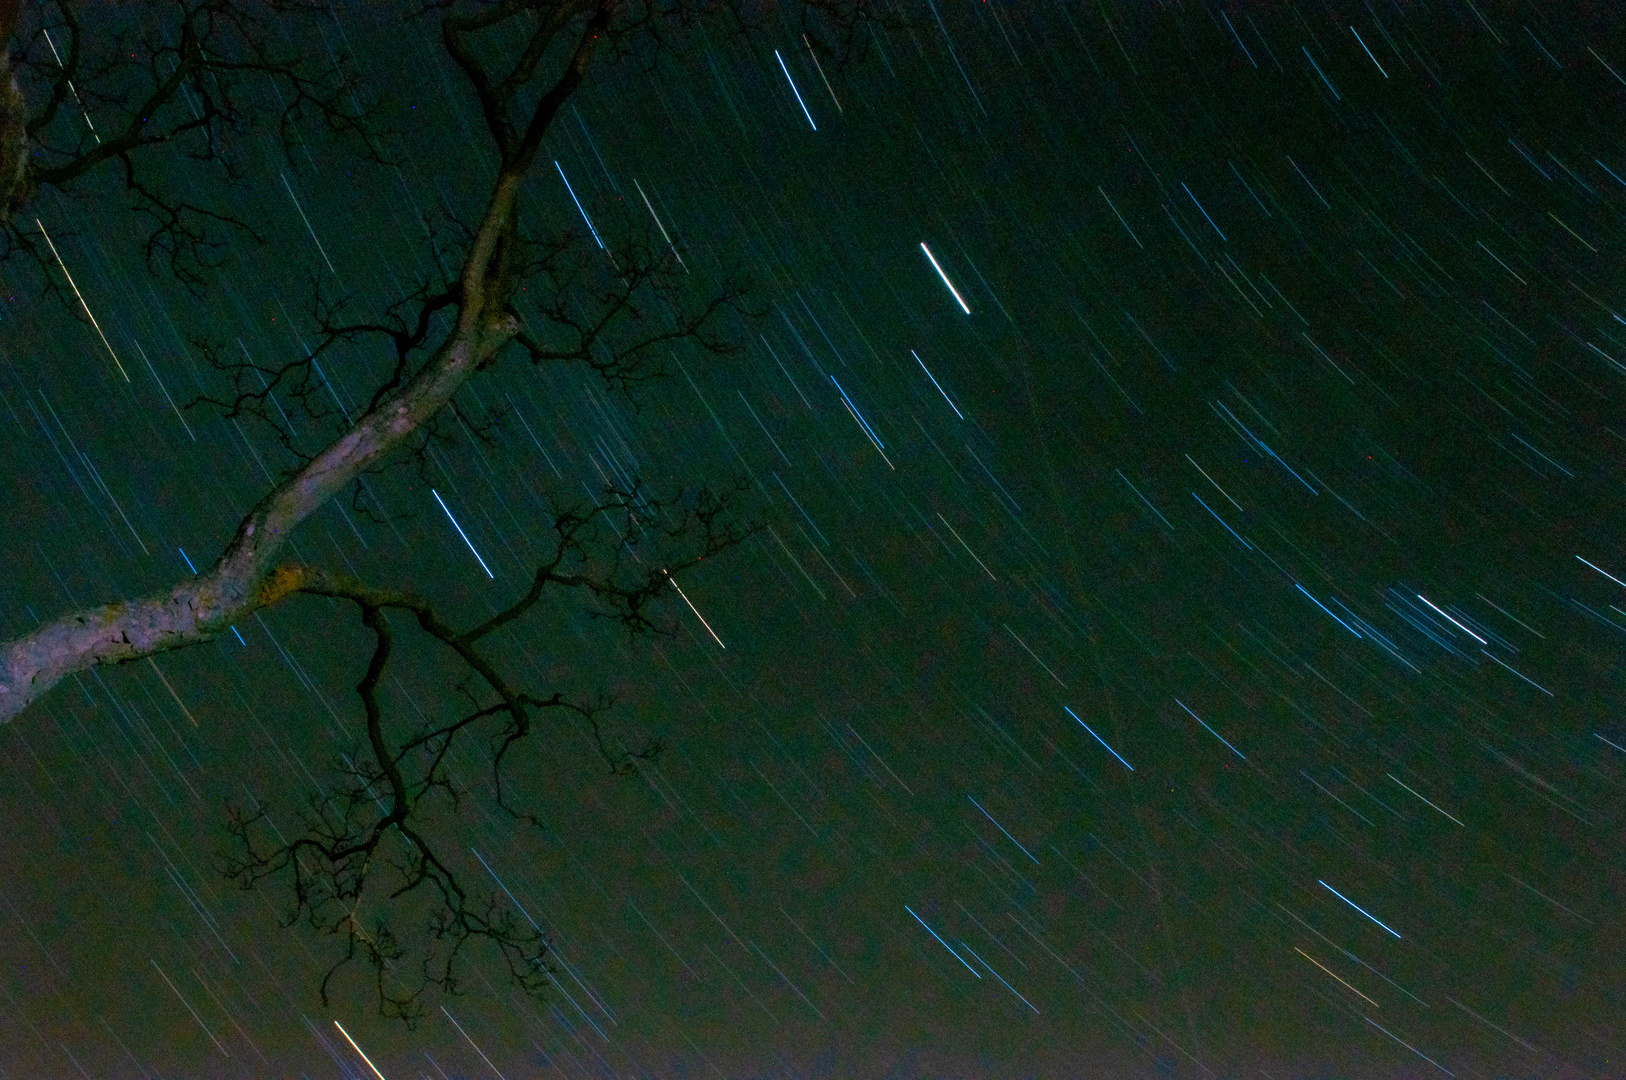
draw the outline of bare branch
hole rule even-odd
[[[629,751],[610,738],[602,723],[607,700],[581,705],[556,691],[545,697],[514,688],[480,646],[494,633],[531,612],[549,585],[586,594],[594,609],[635,631],[651,630],[648,606],[665,592],[674,572],[726,550],[750,534],[730,518],[730,496],[704,492],[670,505],[631,492],[616,492],[602,505],[569,509],[555,516],[553,552],[538,565],[531,587],[499,613],[467,629],[456,629],[421,596],[375,587],[308,567],[283,568],[298,593],[348,601],[356,606],[375,643],[366,671],[356,687],[365,720],[366,747],[344,758],[337,783],[299,815],[300,833],[292,839],[270,827],[269,810],[230,812],[231,851],[222,857],[222,871],[246,890],[281,879],[293,900],[287,923],[301,922],[342,942],[322,986],[324,999],[337,972],[358,959],[370,967],[381,1012],[409,1020],[419,1013],[422,993],[431,987],[455,991],[459,959],[468,945],[482,940],[503,955],[518,988],[537,996],[546,986],[546,941],[538,929],[521,924],[495,894],[476,901],[435,845],[436,807],[455,809],[461,797],[448,772],[448,756],[457,741],[484,735],[496,804],[516,820],[540,826],[538,815],[510,802],[507,772],[512,754],[532,741],[537,717],[554,713],[584,721],[594,749],[613,774],[626,775],[659,752],[658,742]],[[423,722],[407,736],[392,735],[377,692],[394,647],[388,611],[410,614],[424,634],[454,656],[482,691],[463,683],[468,710],[449,722]],[[417,898],[427,929],[409,942],[385,912],[402,898]],[[365,901],[378,913],[372,931],[362,929],[356,912]],[[622,538],[640,528],[647,539],[643,558]],[[609,515],[620,519],[613,544],[596,523]],[[409,953],[424,957],[418,971],[408,973],[397,962]]]
[[[659,604],[676,575],[748,537],[734,510],[745,486],[662,501],[635,484],[596,503],[554,508],[552,541],[527,587],[500,610],[464,626],[400,584],[379,588],[282,558],[292,533],[325,502],[343,491],[374,520],[385,514],[365,481],[392,463],[427,462],[427,447],[465,425],[476,439],[490,432],[460,411],[457,396],[468,380],[517,348],[535,364],[580,363],[626,392],[664,373],[663,362],[682,342],[726,354],[734,318],[752,315],[739,285],[724,281],[712,292],[664,246],[616,229],[614,255],[570,234],[538,239],[521,231],[521,202],[545,133],[600,54],[655,56],[702,17],[720,11],[740,30],[752,25],[744,5],[682,0],[428,0],[419,15],[439,18],[442,43],[463,75],[499,156],[497,170],[440,272],[374,313],[352,316],[343,300],[314,295],[310,315],[318,342],[304,357],[255,359],[245,345],[198,344],[222,386],[191,403],[272,427],[289,467],[249,511],[212,567],[162,592],[62,615],[0,647],[0,724],[11,720],[68,674],[209,641],[258,609],[308,595],[355,607],[373,648],[356,688],[366,732],[302,809],[230,808],[233,848],[222,868],[245,889],[275,881],[288,891],[287,919],[334,940],[322,996],[353,962],[369,969],[381,1012],[411,1021],[429,988],[455,993],[464,956],[475,946],[496,949],[518,987],[537,995],[549,981],[547,936],[502,897],[465,886],[460,844],[448,838],[460,802],[470,795],[449,770],[454,747],[483,747],[496,804],[518,822],[540,823],[510,777],[520,758],[552,748],[540,721],[557,718],[584,738],[611,772],[625,775],[660,749],[654,742],[630,750],[604,722],[610,703],[517,686],[503,670],[503,636],[557,592],[634,634],[672,630]],[[175,0],[150,19],[118,20],[119,7],[0,0],[0,45],[15,31],[17,48],[0,52],[0,252],[40,256],[34,234],[14,227],[13,214],[46,185],[68,192],[103,164],[121,170],[123,189],[152,224],[144,254],[194,291],[207,289],[222,235],[258,235],[217,205],[174,194],[153,155],[207,168],[224,184],[244,179],[237,141],[274,124],[286,152],[311,123],[355,142],[360,156],[377,161],[375,118],[357,104],[344,66],[318,67],[268,47],[278,18],[331,18],[323,6],[298,0]],[[410,722],[391,715],[380,692],[404,617],[462,673],[455,712]],[[348,349],[361,353],[372,376],[363,405],[328,407],[321,362]],[[866,0],[804,0],[799,10],[832,17],[819,41],[838,44],[867,12]],[[267,113],[250,83],[273,88],[281,108]]]
[[[294,48],[282,53],[269,47],[275,25],[294,19],[322,21],[331,15],[301,0],[184,0],[167,7],[157,29],[108,23],[110,13],[60,1],[30,7],[22,16],[22,49],[7,58],[10,94],[0,93],[0,222],[11,235],[8,251],[34,252],[19,236],[15,212],[45,187],[71,193],[79,180],[106,164],[118,163],[134,209],[153,223],[145,249],[149,265],[169,269],[184,286],[201,295],[206,271],[219,265],[226,234],[261,240],[257,231],[222,207],[206,207],[173,192],[164,172],[142,163],[161,151],[213,168],[219,178],[235,185],[246,178],[234,143],[270,126],[290,154],[303,128],[312,126],[350,141],[368,159],[384,161],[374,138],[377,121],[359,108],[352,75],[341,66],[318,64]],[[258,106],[268,88],[281,105],[269,110]],[[30,114],[27,98],[43,95],[43,102]]]

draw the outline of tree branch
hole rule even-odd
[[[340,969],[359,959],[371,966],[380,1011],[409,1020],[419,1013],[421,994],[431,986],[455,989],[460,954],[471,941],[486,940],[507,958],[511,975],[523,991],[538,995],[545,987],[545,941],[536,927],[525,928],[495,894],[477,908],[455,869],[437,852],[435,803],[457,806],[460,796],[447,771],[452,746],[478,732],[485,736],[496,803],[513,818],[541,828],[540,818],[510,801],[505,777],[510,755],[535,733],[535,716],[554,711],[586,721],[594,749],[614,774],[625,775],[660,751],[657,743],[632,751],[613,744],[600,721],[606,702],[583,706],[555,692],[544,698],[512,687],[479,645],[496,631],[530,612],[549,585],[585,592],[604,613],[637,631],[654,628],[644,609],[666,590],[674,572],[721,552],[750,534],[727,518],[729,495],[700,494],[682,505],[666,505],[633,493],[617,492],[604,505],[571,509],[555,516],[553,552],[538,565],[530,588],[499,613],[467,629],[458,630],[421,597],[296,565],[279,570],[296,592],[354,603],[375,642],[367,670],[356,686],[366,725],[366,752],[345,756],[339,787],[314,798],[293,840],[270,826],[269,810],[230,812],[231,852],[222,857],[223,872],[246,890],[277,877],[286,880],[294,902],[287,922],[301,921],[344,942],[321,985],[324,998]],[[410,737],[392,736],[377,692],[394,647],[388,611],[410,613],[425,636],[452,653],[484,692],[461,685],[470,709],[450,722],[424,721]],[[371,933],[361,929],[356,912],[370,898],[376,911],[422,891],[428,899],[427,931],[405,942],[386,913],[378,916]],[[608,513],[622,518],[618,534],[632,535],[640,524],[649,541],[641,558],[628,542],[605,543],[594,521]],[[409,977],[396,963],[408,948],[424,956],[422,970]],[[380,855],[393,846],[400,852],[380,881]],[[674,552],[664,540],[684,540],[686,551]]]

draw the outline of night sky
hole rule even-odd
[[[286,889],[239,890],[220,874],[228,799],[286,822],[359,746],[357,684],[372,647],[353,607],[295,596],[197,648],[70,677],[0,732],[0,1077],[372,1077],[338,1020],[384,1077],[1626,1077],[1623,663],[1626,646],[1626,138],[1626,29],[1614,4],[1082,4],[942,1],[886,7],[854,60],[820,55],[775,5],[754,37],[707,20],[658,55],[599,62],[550,130],[523,197],[533,227],[571,232],[588,274],[651,234],[680,255],[684,295],[703,299],[730,275],[752,286],[722,354],[683,341],[629,395],[578,363],[533,366],[517,351],[466,385],[444,442],[372,486],[385,523],[331,503],[295,534],[287,557],[428,597],[458,623],[477,622],[525,591],[556,507],[637,477],[662,492],[739,480],[747,541],[688,570],[653,608],[659,634],[631,637],[560,591],[493,647],[511,678],[540,693],[613,694],[603,724],[620,744],[665,744],[629,776],[610,776],[581,722],[548,718],[526,754],[518,796],[541,827],[508,818],[489,799],[489,751],[470,741],[450,763],[463,800],[434,824],[470,890],[495,895],[552,936],[555,978],[541,1001],[517,994],[493,954],[471,944],[457,996],[430,995],[415,1027],[381,1017],[365,969],[347,969],[324,1007],[317,993],[336,941],[280,922]],[[496,164],[467,85],[413,5],[347,5],[285,29],[300,50],[352,66],[390,164],[310,125],[287,151],[264,124],[222,144],[235,172],[150,150],[139,164],[181,196],[242,218],[193,292],[143,257],[150,230],[109,166],[18,211],[21,232],[49,232],[107,346],[53,266],[15,254],[0,267],[0,639],[77,607],[159,591],[207,566],[289,458],[269,426],[189,402],[228,387],[199,342],[277,365],[315,345],[314,289],[362,322],[457,261]],[[395,731],[459,708],[458,674],[403,622],[382,699]],[[367,400],[388,345],[364,340],[323,353],[324,389],[347,412]],[[51,129],[70,147],[128,106],[90,96]]]

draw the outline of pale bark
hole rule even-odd
[[[0,723],[8,722],[67,675],[99,665],[121,663],[214,639],[251,612],[277,602],[299,587],[304,572],[299,566],[274,567],[280,550],[298,525],[366,470],[406,442],[415,430],[449,402],[460,386],[518,334],[518,320],[504,308],[507,267],[499,246],[512,240],[516,198],[551,118],[583,77],[609,9],[602,6],[587,26],[561,78],[536,106],[522,138],[505,150],[503,164],[461,270],[458,320],[454,329],[411,382],[383,400],[294,475],[271,490],[242,520],[233,539],[210,570],[165,592],[134,600],[123,600],[58,617],[25,636],[0,644]]]
[[[24,637],[0,644],[0,722],[7,722],[68,674],[98,665],[124,662],[213,639],[255,610],[277,602],[299,586],[302,577],[299,567],[272,568],[287,538],[302,521],[369,467],[406,441],[415,429],[446,404],[469,376],[517,333],[517,320],[502,311],[486,313],[478,300],[465,306],[457,328],[416,378],[365,416],[301,470],[268,493],[243,519],[232,541],[209,571],[168,591],[133,601],[120,601],[59,617]],[[501,214],[493,214],[483,228],[500,228]]]

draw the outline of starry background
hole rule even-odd
[[[599,66],[552,128],[526,198],[529,212],[590,242],[564,177],[595,221],[647,227],[646,193],[702,292],[727,269],[749,276],[764,316],[735,324],[739,353],[674,352],[670,377],[622,397],[584,369],[508,362],[458,399],[497,434],[437,449],[430,474],[491,577],[414,475],[379,481],[388,526],[329,506],[294,538],[300,558],[423,593],[472,620],[524,590],[552,496],[599,491],[607,475],[677,485],[742,476],[764,531],[684,578],[696,610],[663,600],[668,637],[628,640],[563,597],[510,638],[508,662],[539,686],[617,693],[616,729],[667,745],[634,779],[608,778],[578,730],[561,724],[533,759],[525,794],[548,828],[521,829],[478,801],[447,828],[554,937],[561,989],[541,1006],[516,998],[485,956],[413,1031],[374,1016],[363,979],[316,1000],[326,941],[278,927],[281,894],[236,892],[214,868],[226,798],[296,806],[337,760],[370,640],[349,611],[303,598],[263,612],[216,644],[68,680],[0,733],[0,1076],[371,1076],[331,1023],[339,1018],[386,1077],[745,1076],[1603,1077],[1624,1075],[1621,667],[1626,604],[1619,506],[1626,447],[1626,46],[1615,6],[939,3],[874,36],[859,63],[820,68],[788,25],[750,41],[703,30],[658,65]],[[234,144],[243,184],[177,167],[170,180],[249,219],[269,243],[238,242],[199,300],[142,267],[143,232],[107,175],[33,203],[131,377],[25,264],[8,263],[0,343],[0,633],[14,637],[61,610],[162,588],[211,560],[282,460],[267,430],[172,406],[219,387],[189,341],[207,332],[268,362],[309,344],[311,282],[371,313],[434,273],[434,215],[473,214],[494,163],[467,93],[434,36],[387,6],[347,6],[309,47],[349,55],[394,125],[389,170],[313,141],[288,159],[272,141]],[[397,664],[387,703],[397,716],[447,700],[447,679],[428,659]],[[335,397],[364,400],[370,360],[360,347],[330,360]],[[478,793],[482,764],[473,752],[454,771]]]

